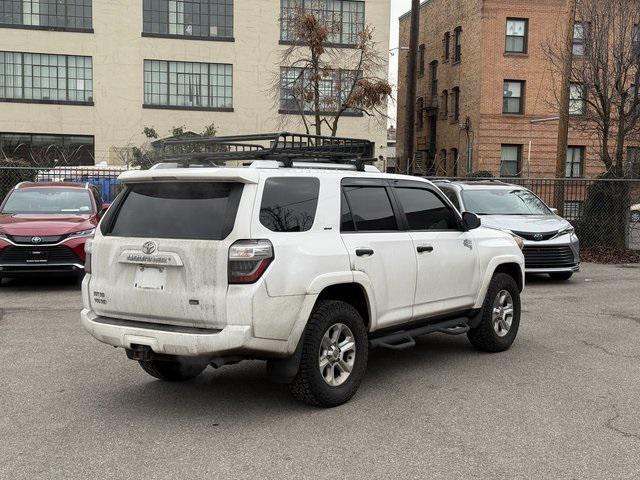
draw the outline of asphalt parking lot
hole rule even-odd
[[[640,267],[585,265],[583,272],[567,283],[531,278],[523,300],[524,314],[519,338],[511,351],[496,355],[478,354],[463,337],[434,336],[423,338],[415,349],[399,352],[375,351],[370,358],[368,374],[357,396],[350,403],[332,410],[319,410],[296,403],[284,388],[268,382],[261,362],[248,362],[216,370],[210,369],[193,383],[166,385],[147,376],[119,350],[100,344],[82,330],[79,323],[80,300],[77,282],[61,279],[13,281],[0,289],[0,479],[238,478],[414,478],[418,479],[461,478],[640,479]]]

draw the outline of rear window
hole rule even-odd
[[[113,236],[189,239],[222,240],[228,236],[234,225],[243,185],[238,183],[204,183],[180,182],[174,183],[136,184],[129,187],[118,209],[109,234]]]
[[[260,223],[273,232],[304,232],[310,230],[315,220],[319,193],[319,182],[318,178],[294,177],[275,177],[266,179],[260,211]]]

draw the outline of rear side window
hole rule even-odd
[[[112,223],[109,235],[124,237],[140,237],[184,239],[222,240],[228,236],[234,225],[243,185],[238,183],[219,183],[180,182],[172,183],[135,184],[129,187]]]
[[[344,194],[351,211],[352,218],[358,232],[367,231],[397,231],[398,227],[395,216],[386,188],[382,187],[358,186],[349,186],[344,188]]]
[[[399,201],[405,213],[410,230],[458,230],[458,225],[456,219],[452,210],[447,207],[443,201],[432,192],[428,190],[416,188],[396,188],[395,191]]]
[[[272,232],[305,232],[311,229],[315,220],[319,194],[319,179],[304,177],[273,177],[266,180],[260,210],[260,223]]]

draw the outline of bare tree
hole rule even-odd
[[[322,135],[323,127],[327,128],[332,137],[337,135],[340,121],[346,114],[357,113],[387,121],[386,106],[393,90],[387,79],[381,77],[386,71],[386,52],[380,52],[374,39],[372,26],[366,26],[355,35],[356,41],[353,49],[332,49],[332,40],[342,27],[342,19],[327,18],[317,10],[311,11],[296,10],[288,17],[283,19],[293,40],[291,45],[282,53],[280,60],[281,70],[274,80],[272,89],[275,100],[279,107],[299,116],[308,134]]]
[[[640,133],[640,99],[637,87],[639,83],[640,47],[637,26],[640,21],[640,0],[578,0],[577,5],[573,52],[568,51],[564,46],[565,41],[562,32],[544,44],[545,55],[551,64],[555,79],[556,90],[555,94],[556,106],[560,106],[561,92],[568,87],[565,71],[571,65],[569,80],[571,90],[569,112],[561,111],[561,115],[572,115],[571,128],[593,135],[598,138],[601,158],[608,177],[624,177],[628,170],[625,164],[624,148],[627,141]]]

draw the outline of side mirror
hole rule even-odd
[[[551,212],[555,215],[558,215],[559,212],[557,208],[550,208]]]
[[[481,225],[481,220],[476,214],[469,212],[463,212],[462,215],[463,222],[467,230],[473,230],[479,228]]]

